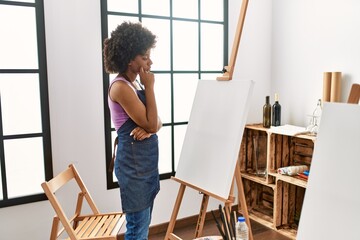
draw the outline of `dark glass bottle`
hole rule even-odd
[[[279,104],[279,100],[277,92],[275,95],[275,102],[272,107],[272,126],[280,126],[281,124],[281,105]]]
[[[264,106],[263,107],[263,127],[268,128],[270,128],[271,124],[271,110],[270,97],[268,96],[266,96],[266,102]]]

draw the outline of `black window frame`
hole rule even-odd
[[[49,107],[48,88],[47,69],[46,52],[45,31],[44,8],[43,0],[35,0],[34,3],[0,0],[0,5],[9,5],[27,7],[35,7],[36,20],[38,64],[38,69],[2,69],[0,65],[0,74],[23,74],[34,73],[39,75],[40,99],[40,103],[42,127],[42,132],[40,133],[19,134],[13,135],[3,135],[3,128],[1,106],[1,95],[0,98],[0,162],[3,193],[3,198],[0,202],[0,208],[47,200],[46,195],[42,193],[13,198],[8,198],[8,190],[6,177],[7,175],[5,166],[6,162],[4,151],[4,141],[11,139],[18,139],[38,137],[42,137],[43,143],[44,168],[45,180],[49,180],[53,177],[52,158],[51,144],[50,125]]]

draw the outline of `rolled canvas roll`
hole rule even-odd
[[[298,174],[296,173],[301,173],[309,170],[308,166],[304,165],[300,165],[296,166],[289,166],[276,169],[279,174],[288,175],[292,176]]]
[[[332,73],[330,72],[324,72],[323,75],[323,97],[322,102],[328,102],[330,101],[331,91],[331,79]]]
[[[331,92],[330,101],[333,102],[340,102],[341,98],[341,80],[342,76],[341,72],[332,72],[331,81]]]

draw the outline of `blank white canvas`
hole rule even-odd
[[[360,240],[360,179],[359,175],[360,171],[360,105],[336,103],[325,103],[324,106],[318,135],[315,145],[311,169],[298,230],[297,240],[308,240],[317,239],[336,240],[340,239],[353,240]]]
[[[225,81],[207,80],[199,80],[182,149],[175,177],[225,199],[229,197],[232,182],[239,151],[250,103],[250,99],[254,84],[252,81],[238,80]]]

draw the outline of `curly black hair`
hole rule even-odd
[[[122,24],[117,26],[115,30],[111,32],[111,37],[104,40],[104,63],[106,72],[111,73],[124,73],[127,68],[129,62],[134,59],[138,55],[144,55],[148,49],[155,47],[156,41],[156,36],[150,31],[147,28],[143,27],[141,23],[123,22]]]

